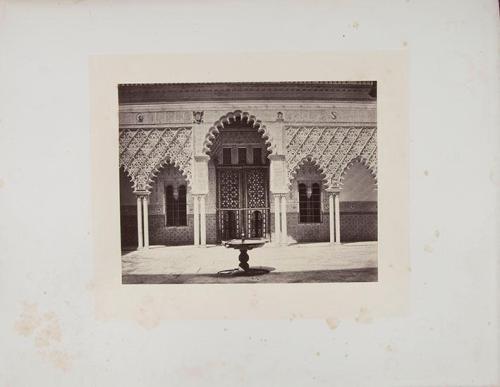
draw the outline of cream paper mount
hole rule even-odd
[[[402,315],[408,310],[409,277],[411,273],[409,262],[409,247],[408,124],[408,61],[406,50],[368,53],[318,53],[177,55],[93,56],[89,59],[91,108],[92,188],[92,230],[95,277],[92,289],[95,298],[97,319],[126,319],[154,325],[164,319],[270,319],[317,318],[335,321],[342,319],[356,319],[360,321]],[[378,85],[377,96],[378,186],[378,282],[343,283],[257,284],[122,285],[120,237],[119,165],[118,134],[118,84],[131,83],[232,82],[327,81],[349,81],[376,80]]]

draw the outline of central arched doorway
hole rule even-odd
[[[269,163],[267,145],[255,125],[255,121],[244,115],[234,115],[218,128],[214,138],[208,148],[208,153],[215,167],[216,175],[216,214],[217,242],[241,237],[250,238],[270,238]]]

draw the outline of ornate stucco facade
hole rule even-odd
[[[219,242],[228,220],[223,219],[225,191],[231,176],[245,184],[234,188],[236,197],[246,196],[245,205],[240,205],[242,211],[249,211],[232,220],[238,232],[247,230],[244,221],[250,224],[255,209],[262,211],[262,233],[276,243],[323,241],[338,242],[348,240],[376,239],[377,118],[375,85],[371,82],[294,82],[275,84],[124,85],[120,86],[119,125],[122,221],[122,244],[145,246],[152,244],[203,244]],[[321,187],[321,216],[317,222],[306,224],[299,222],[298,182],[309,188],[316,181]],[[167,226],[165,220],[166,213],[165,188],[169,184],[175,190],[183,184],[187,187],[186,203],[187,222],[178,226]],[[366,199],[360,201],[345,199],[341,205],[345,176],[354,164],[353,171],[360,171],[359,188],[351,189],[354,195],[371,183]],[[243,175],[235,170],[246,170]],[[255,177],[258,170],[262,178]]]

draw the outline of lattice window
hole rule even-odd
[[[223,148],[223,164],[229,165],[232,162],[231,157],[231,148]]]
[[[166,192],[165,198],[166,202],[166,227],[187,226],[186,195],[186,186],[182,185],[177,188],[177,193],[175,193],[173,185],[168,185],[165,190]]]
[[[299,189],[299,223],[321,223],[321,197],[320,184],[314,182],[309,188],[305,183],[300,183],[298,187]]]
[[[262,149],[260,148],[253,148],[253,164],[259,165],[262,164]]]
[[[238,164],[246,164],[247,162],[247,149],[245,148],[238,148]]]

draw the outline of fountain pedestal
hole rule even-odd
[[[226,248],[232,248],[240,250],[239,259],[239,267],[246,272],[250,272],[250,267],[248,263],[249,259],[249,256],[247,251],[256,248],[262,247],[269,240],[263,238],[257,239],[235,239],[221,242]]]
[[[241,268],[245,271],[248,271],[250,267],[248,263],[249,259],[249,256],[246,249],[240,249],[239,260],[240,263],[239,266]]]

